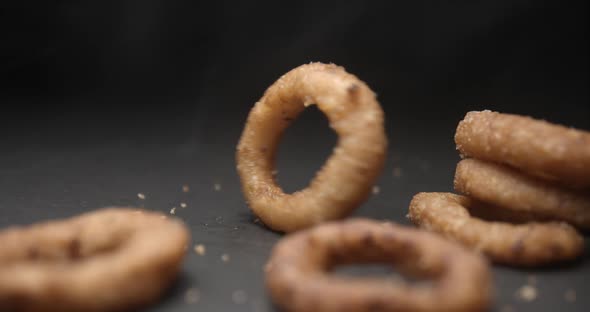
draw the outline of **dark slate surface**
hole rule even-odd
[[[173,207],[191,229],[193,243],[206,245],[206,256],[189,253],[179,280],[161,302],[144,311],[275,311],[264,290],[262,268],[274,243],[282,236],[261,226],[245,205],[235,170],[234,151],[247,113],[264,89],[289,69],[310,61],[335,62],[361,78],[377,93],[386,114],[390,151],[385,169],[379,181],[380,191],[355,211],[355,215],[408,223],[405,217],[410,199],[419,191],[452,191],[453,172],[458,158],[453,142],[454,127],[468,110],[490,109],[527,115],[590,130],[588,67],[588,1],[537,1],[527,0],[445,1],[207,1],[119,0],[115,1],[60,1],[31,5],[27,2],[4,1],[2,8],[2,48],[0,54],[0,227],[65,217],[106,206],[126,205],[167,212]],[[571,265],[532,270],[494,267],[496,297],[494,311],[590,311],[590,260],[587,252],[581,260]],[[279,183],[289,192],[305,186],[330,152],[336,139],[320,113],[312,109],[288,130],[278,155]],[[539,296],[532,302],[523,302],[514,295],[534,275]],[[343,273],[378,274],[391,270],[383,266],[345,268]],[[194,287],[200,289],[200,301],[190,306],[184,302],[185,290]],[[575,302],[567,302],[563,296],[570,288],[578,294]],[[184,183],[190,187],[190,193],[182,193]],[[145,200],[138,199],[137,193],[145,194]],[[220,260],[227,253],[229,261]]]
[[[0,154],[0,227],[70,216],[105,206],[135,206],[165,212],[176,206],[176,213],[191,229],[193,244],[202,244],[207,248],[204,257],[189,251],[177,283],[160,302],[144,311],[275,311],[263,286],[263,267],[273,245],[281,236],[258,223],[245,205],[235,169],[234,152],[248,106],[238,113],[227,115],[221,109],[211,109],[207,119],[187,105],[178,107],[176,112],[145,116],[139,108],[136,113],[126,114],[118,122],[99,114],[87,118],[71,117],[41,121],[34,129],[25,126],[4,128],[7,135]],[[354,213],[358,216],[385,219],[407,224],[405,216],[411,196],[420,191],[451,191],[454,167],[458,159],[453,142],[454,128],[464,111],[453,111],[437,117],[389,105],[387,126],[390,142],[390,150],[386,167],[378,183],[381,192],[374,195]],[[493,266],[496,296],[494,311],[587,311],[590,306],[589,290],[590,258],[587,252],[580,261],[570,265],[531,270]],[[289,191],[303,187],[330,152],[337,137],[327,128],[327,122],[316,109],[311,109],[288,131],[280,147],[278,160],[279,182]],[[560,122],[588,128],[588,108],[581,106],[567,114],[557,109],[534,113]],[[538,296],[533,302],[525,302],[515,297],[516,290],[535,278]],[[368,269],[355,267],[344,270],[357,274],[378,274],[390,270],[384,266]],[[185,291],[192,287],[200,289],[200,301],[188,305],[184,299]],[[576,302],[566,302],[565,293],[572,288],[577,294]],[[181,190],[184,184],[191,188],[187,194]],[[220,260],[224,254],[229,255],[229,262]],[[145,200],[138,199],[137,193],[145,194]],[[187,203],[187,208],[180,208],[180,202]]]

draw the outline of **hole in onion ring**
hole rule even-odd
[[[373,264],[349,264],[339,265],[335,266],[332,270],[332,274],[342,276],[362,277],[365,276],[376,277],[380,277],[391,275],[396,275],[395,270],[391,265],[379,263]]]
[[[336,144],[337,136],[335,132],[329,127],[329,123],[325,115],[318,109],[316,105],[312,105],[303,111],[296,119],[285,120],[294,124],[287,128],[279,145],[277,156],[277,173],[275,177],[278,183],[286,193],[291,193],[307,187],[311,179],[327,160]]]
[[[421,278],[417,276],[412,276],[407,274],[403,274],[397,271],[391,264],[381,263],[373,263],[369,264],[350,264],[338,265],[332,268],[331,272],[334,276],[348,278],[362,278],[381,279],[387,282],[388,281],[392,283],[406,283],[412,286],[417,286],[417,285],[429,287],[433,285],[433,281],[431,279]]]

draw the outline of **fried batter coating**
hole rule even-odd
[[[449,193],[419,193],[411,200],[408,218],[415,224],[421,227],[441,234],[450,239],[457,241],[474,250],[482,252],[494,262],[519,266],[539,266],[577,258],[583,251],[583,239],[575,229],[566,223],[560,222],[513,224],[502,222],[491,222],[472,217],[468,210],[474,204],[472,200],[466,197]]]
[[[463,156],[507,164],[537,176],[552,180],[558,180],[567,185],[578,188],[590,188],[590,132],[578,130],[523,116],[499,113],[485,110],[480,112],[468,112],[463,120],[458,125],[455,136],[457,148]]]
[[[266,268],[266,284],[274,301],[286,311],[300,312],[381,311],[451,311],[485,311],[491,302],[492,282],[488,265],[483,257],[437,235],[421,230],[390,223],[361,219],[349,219],[343,221],[329,222],[286,236],[274,248]],[[432,279],[432,286],[428,287],[376,278],[355,278],[332,275],[328,273],[335,266],[353,263],[384,263],[391,264],[402,273],[422,279]]]
[[[332,64],[312,63],[297,67],[284,75],[266,90],[264,95],[251,110],[237,148],[236,161],[244,195],[252,211],[268,226],[277,231],[290,232],[325,221],[345,217],[366,200],[376,179],[382,170],[386,153],[387,141],[385,133],[383,112],[374,94],[367,85],[341,67]],[[331,128],[340,136],[332,154],[307,187],[292,194],[285,194],[273,177],[277,146],[284,131],[306,106],[314,104],[328,117]]]
[[[107,208],[64,220],[44,222],[25,227],[13,227],[0,231],[0,311],[27,312],[84,312],[128,311],[145,305],[158,299],[175,278],[180,268],[189,237],[186,227],[180,222],[158,213],[122,208]]]
[[[554,219],[565,221],[583,229],[590,229],[590,195],[568,189],[547,181],[532,177],[507,166],[474,159],[465,159],[457,164],[454,182],[455,190],[466,195],[501,208],[523,213],[532,216],[536,215],[541,220]]]

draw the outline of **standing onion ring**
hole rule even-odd
[[[341,67],[332,64],[312,63],[294,69],[284,75],[267,89],[263,97],[255,104],[250,113],[237,148],[236,161],[244,195],[251,209],[268,226],[276,231],[290,232],[325,221],[344,217],[368,198],[373,184],[382,170],[386,153],[387,141],[385,133],[383,112],[374,94],[367,85]],[[339,136],[338,142],[331,155],[307,188],[291,194],[285,194],[273,177],[276,149],[283,132],[305,107],[316,103],[320,110],[327,115],[331,127]]]
[[[0,231],[0,311],[37,312],[65,312],[84,311],[95,312],[120,311],[134,309],[152,302],[159,298],[172,282],[180,269],[189,237],[187,229],[181,222],[170,219],[161,214],[133,209],[107,208],[65,220],[45,222],[25,227],[14,227]]]

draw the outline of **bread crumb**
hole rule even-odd
[[[189,192],[190,190],[189,186],[187,185],[183,185],[182,187],[182,191],[185,193]]]
[[[183,202],[181,202],[180,205],[181,208],[186,208],[187,206],[187,204]]]
[[[139,199],[143,200],[147,197],[142,193],[138,193],[137,196]]]
[[[535,300],[537,296],[537,289],[534,287],[530,285],[525,285],[518,289],[517,294],[518,298],[519,298],[524,301],[530,302]]]
[[[247,293],[243,290],[237,290],[232,293],[232,301],[236,304],[243,304],[247,302],[248,298]]]
[[[260,219],[258,218],[256,218],[252,221],[255,223],[260,223]]]
[[[220,191],[221,189],[221,184],[219,183],[215,183],[214,186],[214,190],[216,191]]]
[[[200,291],[196,288],[190,288],[185,291],[184,299],[185,303],[190,304],[192,304],[197,303],[200,299]]]
[[[401,167],[395,167],[393,170],[393,176],[396,177],[401,177],[402,175],[402,171]]]
[[[576,291],[573,289],[569,289],[565,291],[564,297],[567,302],[575,302],[577,298]]]
[[[194,246],[194,250],[196,254],[201,256],[205,255],[206,251],[206,249],[204,245],[202,244],[198,244]]]
[[[231,257],[227,254],[222,254],[221,256],[221,260],[224,262],[229,262],[230,258]]]
[[[380,193],[380,187],[376,185],[375,184],[372,188],[372,192],[375,196],[376,195]]]
[[[170,211],[170,214],[175,214],[176,210],[176,207],[172,207]]]

